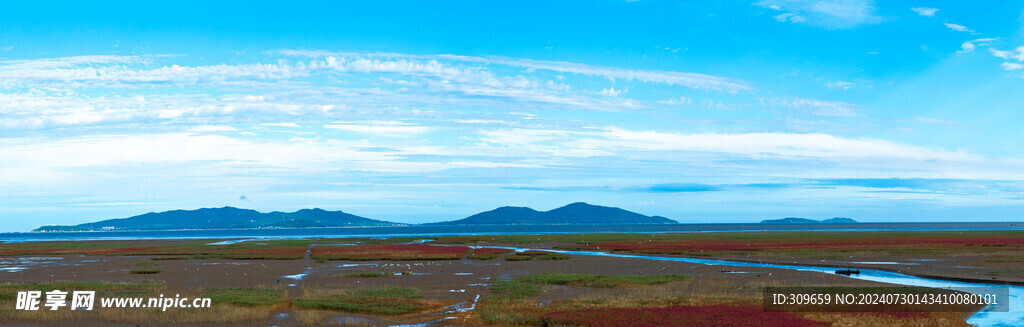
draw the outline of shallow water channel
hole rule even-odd
[[[951,281],[923,278],[885,271],[864,269],[857,268],[861,273],[844,277],[901,285],[962,290],[968,292],[975,291],[979,288],[1007,288],[1009,292],[1009,312],[996,312],[994,306],[989,306],[972,315],[967,321],[970,325],[982,327],[1024,326],[1024,294],[1024,287],[1016,286],[969,282]],[[677,257],[619,254],[593,251],[552,250],[543,248],[544,251],[575,255],[582,255],[640,259],[662,261],[673,261],[713,265],[772,268],[805,271],[811,271],[832,274],[838,269],[845,268],[837,268],[759,263]],[[476,248],[492,248],[511,249],[517,251],[539,250],[530,248],[498,247],[481,246]]]

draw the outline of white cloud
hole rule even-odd
[[[487,57],[480,57],[445,55],[438,55],[439,58],[512,66],[577,74],[589,76],[597,76],[615,80],[636,81],[684,86],[697,89],[701,89],[733,92],[751,90],[749,83],[745,81],[696,73],[650,70],[636,70],[613,67],[595,66],[577,63],[557,61],[548,61],[491,56]]]
[[[260,124],[257,126],[270,127],[277,127],[296,128],[300,128],[301,126],[295,123],[289,122],[285,123],[266,123]]]
[[[775,20],[779,22],[785,22],[798,23],[807,21],[806,17],[793,13],[785,13],[774,16]]]
[[[541,143],[553,140],[570,135],[573,132],[558,130],[523,129],[504,129],[500,130],[484,130],[477,132],[484,136],[483,141],[493,143],[505,145],[520,145]]]
[[[1015,60],[1019,62],[1024,62],[1024,46],[1021,46],[1011,51],[1003,51],[992,48],[990,48],[990,52],[995,56],[1003,59],[1010,60]]]
[[[823,134],[765,133],[720,134],[716,133],[696,134],[681,134],[650,131],[632,131],[610,127],[604,135],[610,140],[606,145],[646,150],[662,150],[712,152],[759,156],[766,155],[792,157],[813,157],[833,159],[852,158],[900,158],[920,160],[970,160],[974,157],[958,152],[942,152],[914,146],[873,139],[852,139]]]
[[[325,128],[341,130],[363,133],[372,134],[383,136],[392,136],[396,137],[407,136],[411,134],[421,134],[429,131],[429,127],[397,122],[374,122],[366,124],[340,122],[322,126]]]
[[[51,182],[68,183],[69,179],[90,178],[82,172],[95,171],[141,169],[148,174],[154,174],[153,170],[169,173],[170,166],[175,173],[190,175],[219,176],[238,173],[239,169],[256,175],[287,170],[294,174],[312,173],[337,170],[380,172],[429,172],[454,168],[533,167],[537,165],[506,160],[495,163],[463,157],[453,160],[443,157],[459,153],[448,149],[426,146],[404,146],[382,142],[375,143],[395,150],[387,152],[360,151],[369,144],[359,141],[348,141],[328,139],[298,138],[275,140],[245,137],[239,138],[210,134],[182,133],[139,135],[98,135],[63,138],[0,138],[0,183],[23,183],[41,185]],[[411,155],[443,156],[442,158],[417,161],[403,159]]]
[[[874,2],[870,0],[763,0],[753,4],[755,5],[783,13],[773,16],[778,22],[801,23],[808,23],[833,28],[850,28],[865,24],[880,23],[883,19],[875,14]]]
[[[48,59],[0,61],[0,88],[21,88],[33,85],[50,85],[80,87],[145,87],[163,84],[180,85],[215,84],[237,82],[251,80],[274,80],[285,79],[301,75],[305,68],[300,66],[295,68],[283,63],[273,64],[256,64],[196,66],[192,67],[173,65],[151,69],[139,68],[150,61],[152,57],[130,56],[81,56]]]
[[[997,38],[978,38],[980,39],[971,40],[963,42],[961,46],[961,49],[956,52],[962,54],[970,53],[974,51],[977,47],[982,46],[988,46],[993,41],[997,40]]]
[[[674,106],[681,105],[689,105],[693,103],[692,99],[689,98],[684,96],[680,96],[682,97],[665,100],[658,101],[658,103]]]
[[[969,53],[973,52],[976,48],[976,46],[973,42],[967,41],[966,41],[962,43],[961,48],[961,49],[957,51],[957,53],[966,54],[964,53]]]
[[[158,204],[159,203],[141,202],[99,202],[95,203],[79,203],[66,205],[73,207],[101,207],[124,206],[145,206]]]
[[[935,15],[940,9],[927,7],[916,7],[910,9],[917,13],[917,14],[921,16],[930,17],[934,17]]]
[[[202,126],[197,126],[190,129],[190,131],[195,132],[230,132],[237,131],[237,129],[233,127],[228,126],[216,125],[200,125]]]
[[[787,97],[778,97],[764,98],[761,100],[765,105],[803,110],[815,115],[822,116],[850,117],[855,116],[860,116],[858,106],[854,104],[836,101],[831,101],[785,96]]]
[[[616,97],[625,92],[627,91],[623,89],[620,89],[617,90],[613,88],[605,88],[601,91],[597,93],[604,96]]]
[[[961,124],[953,121],[934,118],[922,116],[915,116],[913,120],[920,122],[932,124],[948,126],[956,126]]]
[[[848,90],[853,87],[857,85],[858,84],[854,82],[840,81],[830,81],[825,83],[825,87],[832,89],[837,89]]]
[[[506,125],[515,124],[512,122],[501,120],[479,119],[458,119],[453,121],[456,123],[475,125],[484,125],[497,124]]]
[[[945,26],[950,29],[955,31],[964,32],[968,32],[973,33],[974,31],[962,25],[950,23],[944,23]]]
[[[908,160],[915,162],[934,160],[965,162],[975,162],[980,158],[961,152],[949,152],[882,140],[866,138],[848,138],[827,134],[813,133],[682,133],[629,130],[615,127],[575,130],[545,129],[518,129],[484,130],[478,132],[485,144],[498,146],[565,157],[617,156],[637,159],[646,157],[632,151],[647,152],[659,160],[670,160],[674,157],[684,161],[691,157],[698,161],[716,157],[709,154],[805,161],[811,158],[868,165],[877,164],[877,160],[899,161]]]
[[[398,60],[423,60],[436,62],[438,67],[443,64],[442,60],[467,63],[482,63],[492,65],[500,65],[525,68],[529,70],[542,70],[601,77],[613,80],[638,81],[648,83],[675,85],[699,89],[733,92],[750,90],[753,88],[746,81],[697,73],[653,70],[639,70],[602,66],[598,66],[562,61],[551,61],[495,56],[480,57],[442,54],[443,55],[415,55],[391,53],[365,53],[335,52],[312,50],[279,50],[272,52],[288,56],[319,58],[372,58]],[[435,68],[430,70],[441,71]]]
[[[1024,65],[1017,63],[1004,62],[1001,66],[1003,69],[1008,71],[1013,70],[1018,70],[1024,68]]]

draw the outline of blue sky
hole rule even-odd
[[[165,4],[131,3],[29,2],[6,4],[0,20],[0,231],[23,231],[45,224],[72,224],[157,211],[229,205],[267,211],[315,207],[410,223],[460,218],[505,204],[545,210],[581,200],[694,223],[743,222],[790,216],[817,218],[844,216],[866,221],[1018,221],[1024,219],[1024,153],[1019,128],[1024,112],[1024,2],[1009,1],[972,5],[959,1],[876,2],[863,0],[678,2],[647,0],[579,2],[529,1],[487,2],[374,1],[363,3],[174,2]]]

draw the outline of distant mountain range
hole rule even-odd
[[[549,211],[539,211],[526,207],[502,207],[489,211],[476,214],[463,219],[452,221],[432,223],[426,225],[528,225],[551,224],[677,224],[678,222],[664,217],[656,216],[648,216],[618,208],[593,205],[581,202],[577,202]]]
[[[33,231],[40,232],[120,230],[149,230],[295,228],[404,226],[409,225],[367,218],[339,211],[328,211],[317,208],[300,210],[293,212],[278,212],[263,213],[253,210],[227,207],[191,210],[177,210],[144,214],[126,218],[106,220],[70,226],[43,226]],[[500,225],[585,225],[608,224],[679,224],[675,221],[661,216],[648,216],[619,208],[594,205],[578,202],[548,211],[538,211],[528,207],[502,207],[457,220],[423,224],[437,226]],[[857,223],[854,219],[838,217],[822,220],[791,217],[787,218],[763,220],[761,224],[840,224]]]
[[[157,213],[151,213],[120,219],[112,219],[70,226],[43,226],[33,231],[40,232],[122,230],[156,230],[211,229],[281,228],[352,227],[393,226],[407,225],[357,216],[340,211],[328,211],[320,209],[303,209],[292,213],[280,212],[261,213],[254,210],[229,207],[205,208],[194,210],[176,210]],[[648,216],[618,208],[593,205],[580,202],[544,212],[525,207],[503,207],[473,215],[459,220],[426,224],[424,225],[518,225],[569,224],[678,224],[673,220],[658,216]]]
[[[120,219],[112,219],[72,226],[43,226],[34,231],[68,231],[113,230],[167,230],[190,229],[233,229],[256,228],[317,227],[356,227],[379,226],[395,226],[406,225],[366,218],[339,211],[328,211],[320,209],[303,209],[292,213],[280,212],[261,213],[253,210],[230,207],[206,208],[194,210],[176,210],[157,213],[151,213]]]
[[[804,218],[788,217],[789,218],[776,219],[762,220],[761,223],[764,224],[817,224],[821,223],[826,224],[838,224],[859,223],[851,218],[838,217],[821,220],[817,220]]]

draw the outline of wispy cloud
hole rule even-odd
[[[567,62],[509,58],[493,56],[489,57],[478,57],[441,55],[437,57],[462,60],[472,62],[482,62],[494,64],[522,67],[535,69],[602,77],[614,80],[637,81],[649,83],[658,83],[702,89],[732,92],[751,90],[753,88],[746,81],[697,73],[650,70],[638,70],[613,67],[596,66]]]
[[[974,33],[974,31],[963,25],[956,24],[952,23],[944,23],[944,26],[954,31],[965,32]]]
[[[94,203],[78,203],[66,205],[72,207],[108,207],[131,206],[146,206],[158,204],[159,203],[141,202],[98,202]]]
[[[721,134],[716,133],[696,134],[681,134],[650,131],[632,131],[610,127],[603,135],[608,141],[596,143],[608,145],[610,150],[618,147],[631,149],[713,152],[759,156],[764,155],[795,157],[813,157],[837,159],[844,158],[901,158],[927,160],[939,159],[946,160],[967,160],[973,157],[964,153],[936,151],[908,145],[873,139],[852,139],[823,134],[765,133]]]
[[[1011,51],[1006,51],[998,50],[994,48],[990,48],[991,54],[996,57],[1008,60],[1015,60],[1019,62],[1024,62],[1024,46],[1021,46]]]
[[[649,186],[637,188],[634,190],[641,190],[649,192],[666,193],[681,193],[700,192],[721,191],[719,187],[713,185],[699,184],[658,184]]]
[[[913,119],[916,121],[924,123],[940,125],[947,126],[956,126],[960,125],[960,123],[953,121],[922,116],[915,116]]]
[[[859,84],[855,82],[843,81],[829,81],[825,83],[825,87],[832,89],[837,89],[848,90],[858,85]]]
[[[287,64],[255,64],[194,66],[190,67],[174,65],[149,69],[140,67],[150,62],[154,57],[130,56],[81,56],[49,59],[6,61],[0,62],[0,88],[22,88],[35,85],[48,85],[82,87],[143,87],[163,84],[182,85],[215,84],[238,82],[249,80],[273,80],[286,79],[302,74],[306,67],[293,67]]]
[[[621,94],[627,90],[621,89],[609,88],[605,88],[598,92],[598,94],[606,96],[615,97],[619,96]]]
[[[996,57],[1003,59],[1004,61],[1001,65],[1002,70],[1010,71],[1024,69],[1024,46],[1020,46],[1011,51],[1004,51],[993,48],[989,48],[991,54]],[[1020,77],[1024,78],[1024,74]]]
[[[988,46],[992,42],[997,40],[997,38],[980,38],[977,39],[966,41],[962,43],[961,48],[957,53],[964,54],[973,52],[977,47],[982,46]]]
[[[914,7],[910,9],[919,15],[927,17],[934,17],[935,15],[940,9],[927,7]]]
[[[781,13],[773,16],[778,22],[805,23],[839,29],[852,28],[864,24],[871,24],[883,21],[882,17],[876,15],[876,9],[873,1],[867,0],[764,0],[753,3],[754,5],[770,9]]]
[[[761,100],[764,104],[771,106],[793,109],[805,111],[814,115],[822,116],[849,117],[860,116],[858,106],[854,104],[836,101],[832,101],[795,97],[768,97]]]
[[[234,127],[219,125],[200,125],[202,126],[197,126],[190,129],[190,131],[195,132],[233,132],[238,130]]]
[[[384,121],[382,122],[373,122],[369,124],[353,123],[347,123],[343,122],[325,125],[324,128],[380,135],[398,137],[407,136],[411,134],[421,134],[429,131],[428,127],[406,123],[390,121]]]
[[[750,83],[742,80],[690,72],[683,72],[652,70],[641,70],[592,65],[561,61],[551,61],[495,56],[480,57],[476,56],[446,55],[415,55],[388,53],[358,53],[300,50],[280,50],[274,52],[282,55],[318,58],[374,58],[392,60],[424,60],[436,62],[447,61],[467,63],[479,63],[567,73],[599,77],[616,80],[675,85],[699,89],[733,92],[751,90]]]
[[[1000,65],[1003,69],[1008,71],[1013,70],[1018,70],[1024,68],[1024,65],[1017,63],[1005,62]]]

